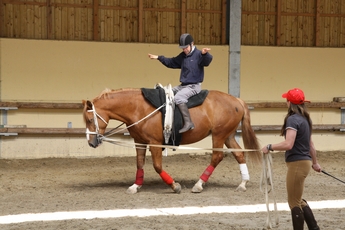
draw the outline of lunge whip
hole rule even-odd
[[[321,170],[321,172],[339,181],[345,184],[345,182],[331,175],[323,170]]]

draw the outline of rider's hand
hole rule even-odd
[[[148,57],[151,59],[158,59],[158,56],[157,55],[149,54],[148,53]]]
[[[203,48],[202,50],[202,54],[204,54],[208,53],[211,49],[209,48]]]

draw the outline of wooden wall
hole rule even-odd
[[[263,1],[257,0],[242,0],[242,43],[248,45],[262,45],[292,46],[311,47],[309,46],[328,47],[345,47],[345,0],[317,0],[313,1],[297,0],[267,0]]]
[[[219,45],[228,44],[227,34],[228,26],[228,14],[227,3],[231,0],[154,0],[150,1],[138,0],[131,1],[123,0],[0,0],[0,37],[7,38],[47,39],[60,40],[127,42],[160,43],[168,44],[177,43],[180,34],[186,32],[192,33],[197,44]],[[242,45],[272,46],[327,47],[345,47],[345,0],[242,0]]]

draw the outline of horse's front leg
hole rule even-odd
[[[162,149],[160,148],[151,147],[150,149],[153,162],[153,166],[155,170],[160,176],[165,183],[170,186],[175,193],[180,193],[181,191],[181,185],[173,180],[171,176],[166,172],[162,169]]]
[[[136,155],[137,169],[135,183],[127,189],[127,193],[130,194],[134,194],[138,192],[142,186],[144,181],[144,170],[143,168],[145,164],[146,154],[146,146],[136,146]]]
[[[246,185],[250,178],[247,166],[244,152],[232,152],[232,153],[239,165],[241,176],[242,181],[241,181],[240,185],[236,188],[236,191],[246,191]],[[225,143],[225,145],[229,148],[239,149],[241,148],[236,141],[234,137],[235,136],[231,136]]]
[[[202,192],[203,188],[203,185],[206,183],[216,167],[222,161],[224,157],[224,153],[222,152],[217,151],[213,151],[212,156],[211,162],[209,166],[208,166],[200,177],[197,183],[193,186],[192,191],[194,193],[198,193]],[[218,147],[213,147],[216,148],[220,148]]]

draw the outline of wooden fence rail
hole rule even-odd
[[[4,108],[8,107],[10,108],[17,107],[15,108],[34,109],[82,109],[83,107],[82,103],[61,103],[53,102],[55,103],[47,102],[0,102],[0,107]]]
[[[8,135],[9,136],[15,134],[29,134],[42,135],[40,134],[49,135],[85,135],[85,128],[24,128],[26,127],[18,128],[11,128],[5,127],[0,129],[0,134],[4,135],[4,136]],[[329,124],[325,125],[313,125],[313,131],[345,131],[345,124]],[[253,131],[281,131],[281,125],[252,125]],[[130,135],[126,129],[122,131],[115,135]],[[107,129],[108,131],[112,129]],[[238,131],[240,132],[240,128]]]
[[[14,133],[19,134],[17,133],[24,134],[35,134],[40,135],[38,134],[43,134],[48,135],[46,134],[53,135],[65,135],[63,134],[70,135],[81,135],[81,134],[85,135],[86,133],[86,129],[84,128],[29,128],[23,127],[19,128],[7,127],[2,127],[4,128],[0,128],[0,133],[4,134],[2,135]],[[126,129],[117,133],[118,136],[120,134],[123,135],[129,134],[127,130]],[[106,132],[111,130],[110,128],[105,130],[107,131]]]
[[[13,107],[29,109],[82,109],[83,107],[82,103],[61,103],[53,102],[55,103],[47,102],[6,102],[0,101],[0,107]],[[287,106],[285,102],[247,102],[247,105],[251,108],[286,108]],[[338,108],[345,107],[345,102],[337,102],[334,101],[330,102],[313,102],[308,104],[308,108]]]
[[[2,125],[0,128],[0,135],[8,136],[13,135],[21,134],[52,135],[80,135],[85,134],[85,128],[38,128],[16,127],[12,127],[9,125]],[[2,110],[4,114],[1,114],[7,116],[6,111],[10,109],[82,109],[83,107],[82,103],[69,103],[47,102],[8,102],[0,101],[0,110]],[[345,131],[345,102],[331,101],[333,102],[315,102],[308,104],[308,108],[326,108],[330,109],[335,108],[341,109],[341,124],[313,124],[313,131]],[[250,109],[261,108],[286,108],[286,102],[248,102],[247,104]],[[252,125],[254,131],[280,131],[282,125]],[[121,131],[117,134],[124,135],[128,135],[128,130]]]

